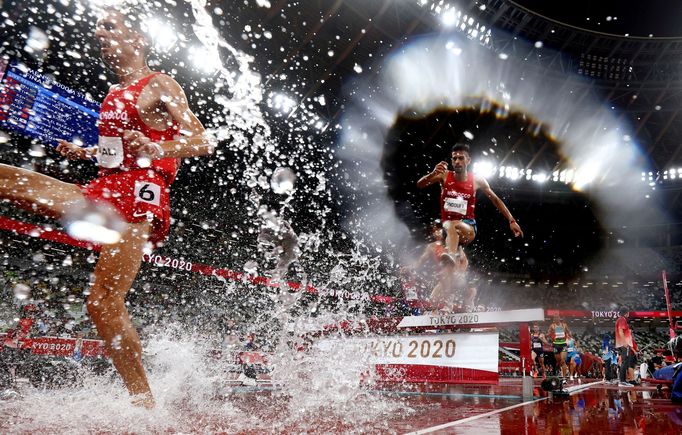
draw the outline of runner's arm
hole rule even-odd
[[[426,175],[419,179],[417,183],[417,187],[421,189],[429,186],[436,183],[441,183],[445,181],[445,177],[447,173],[447,162],[441,160],[436,166],[432,172]]]
[[[509,222],[511,231],[512,231],[515,237],[523,237],[523,232],[511,213],[503,202],[491,188],[486,179],[481,177],[475,177],[475,183],[477,188],[481,189],[484,193]]]
[[[128,131],[124,132],[124,138],[130,141],[131,148],[137,148],[138,153],[142,150],[154,158],[182,158],[200,156],[212,154],[216,145],[215,140],[207,135],[204,127],[189,107],[185,93],[178,83],[169,76],[161,74],[154,78],[155,90],[158,94],[159,100],[164,104],[165,108],[174,121],[179,124],[181,133],[188,135],[176,140],[172,140],[159,143],[154,143],[137,131]]]
[[[87,160],[91,159],[95,157],[97,152],[97,146],[89,147],[85,148],[70,142],[63,140],[59,140],[56,149],[57,152],[71,160]]]

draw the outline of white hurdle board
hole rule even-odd
[[[404,317],[398,325],[398,328],[429,327],[454,326],[463,326],[485,324],[511,323],[524,322],[545,321],[545,316],[544,309],[540,308],[534,308],[532,309],[526,309],[490,312],[456,313],[439,315],[409,316]]]

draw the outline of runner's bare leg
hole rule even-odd
[[[7,199],[19,207],[37,214],[58,219],[63,217],[67,211],[84,202],[85,198],[78,187],[73,184],[63,182],[51,177],[21,168],[0,164],[0,199]]]
[[[147,242],[151,229],[149,221],[144,223],[129,224],[120,241],[114,244],[103,246],[94,272],[95,278],[87,303],[88,311],[97,328],[99,335],[104,339],[107,350],[131,395],[139,395],[140,403],[148,407],[154,406],[154,402],[142,362],[142,346],[125,305],[125,298],[140,268],[144,247]]]
[[[148,238],[152,226],[147,222],[136,224],[128,224],[119,242],[114,245],[103,245],[95,271],[95,281],[88,299],[88,309],[91,317],[110,354],[130,393],[134,395],[143,394],[142,404],[149,407],[154,403],[141,361],[141,344],[124,304],[125,298],[139,269],[143,254],[142,250]],[[87,201],[78,187],[38,173],[0,163],[0,199],[8,199],[17,206],[40,215],[58,219],[63,217],[68,211]]]

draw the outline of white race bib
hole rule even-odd
[[[444,207],[445,211],[450,212],[458,213],[466,216],[468,201],[461,197],[447,197],[444,201]]]
[[[121,137],[112,137],[100,136],[98,141],[97,158],[99,166],[106,168],[118,168],[123,162],[124,155],[122,139]]]
[[[161,186],[150,182],[142,181],[136,181],[134,193],[135,201],[139,201],[149,203],[158,206],[160,205]]]

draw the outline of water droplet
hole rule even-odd
[[[273,191],[278,194],[287,194],[292,192],[296,179],[296,175],[291,169],[287,168],[277,168],[273,173],[270,184]]]
[[[254,275],[257,274],[258,263],[253,260],[249,260],[251,261],[248,261],[244,264],[243,269],[246,273]]]
[[[31,288],[28,286],[22,283],[17,283],[13,288],[13,292],[15,297],[20,300],[24,300],[28,298],[29,297],[31,292]]]
[[[152,162],[152,159],[147,156],[139,156],[137,160],[137,163],[140,168],[146,168],[150,166]]]
[[[122,339],[121,335],[116,335],[112,340],[111,347],[116,350],[121,350],[121,339]]]

